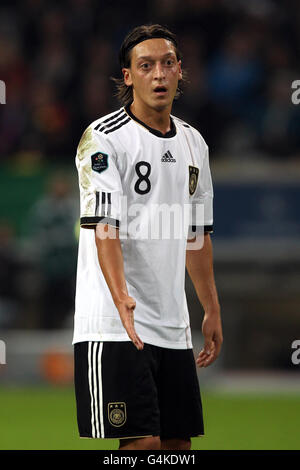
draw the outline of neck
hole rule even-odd
[[[161,110],[157,110],[152,108],[146,107],[141,103],[133,101],[130,107],[131,112],[140,120],[150,127],[159,131],[163,134],[167,133],[171,129],[170,118],[171,106]]]

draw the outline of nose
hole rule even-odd
[[[160,80],[164,78],[165,75],[163,66],[160,62],[156,62],[154,70],[154,79]]]

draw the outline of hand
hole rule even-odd
[[[216,359],[220,353],[221,347],[223,340],[220,313],[213,313],[209,314],[205,313],[203,321],[202,326],[202,331],[204,338],[205,342],[204,347],[200,352],[196,360],[196,364],[200,367],[206,367],[213,363]]]
[[[136,333],[134,325],[134,314],[133,312],[136,306],[135,300],[131,297],[127,296],[123,300],[119,302],[117,306],[122,323],[129,337],[138,350],[142,350],[144,348],[144,344]]]

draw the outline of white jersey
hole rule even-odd
[[[182,214],[191,205],[201,204],[204,209],[203,229],[211,233],[213,223],[212,206],[213,192],[209,166],[208,147],[198,131],[176,117],[171,116],[171,130],[164,135],[138,120],[127,107],[96,120],[85,131],[79,144],[76,157],[80,191],[80,229],[75,306],[75,318],[73,344],[84,341],[126,341],[130,340],[122,324],[99,264],[94,230],[88,230],[101,221],[119,227],[124,263],[125,277],[129,296],[135,299],[134,321],[136,330],[143,342],[158,346],[176,349],[192,349],[190,324],[185,292],[185,266],[187,239],[186,235],[190,225],[194,224],[189,217],[176,217],[176,227],[182,229],[179,236],[171,232],[166,236],[157,225],[157,209],[161,211],[161,216],[167,218],[165,209],[182,209]]]

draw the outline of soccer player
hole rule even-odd
[[[79,143],[76,160],[79,177],[81,208],[74,333],[75,379],[78,424],[80,436],[88,438],[120,438],[120,449],[190,449],[190,437],[204,435],[201,398],[192,346],[189,318],[184,286],[186,266],[204,310],[202,329],[205,342],[195,361],[200,368],[210,365],[219,356],[222,340],[220,309],[214,279],[210,233],[213,225],[212,208],[213,193],[208,160],[208,147],[198,131],[170,113],[182,77],[181,60],[174,34],[160,24],[136,27],[127,35],[120,49],[120,62],[123,78],[118,84],[118,94],[123,104],[122,108],[93,122],[85,131]],[[148,230],[154,222],[157,208],[194,206],[198,204],[205,208],[202,227],[193,216],[177,218],[175,225],[192,235],[195,243],[203,231],[203,246],[189,250],[187,236],[154,236]]]

